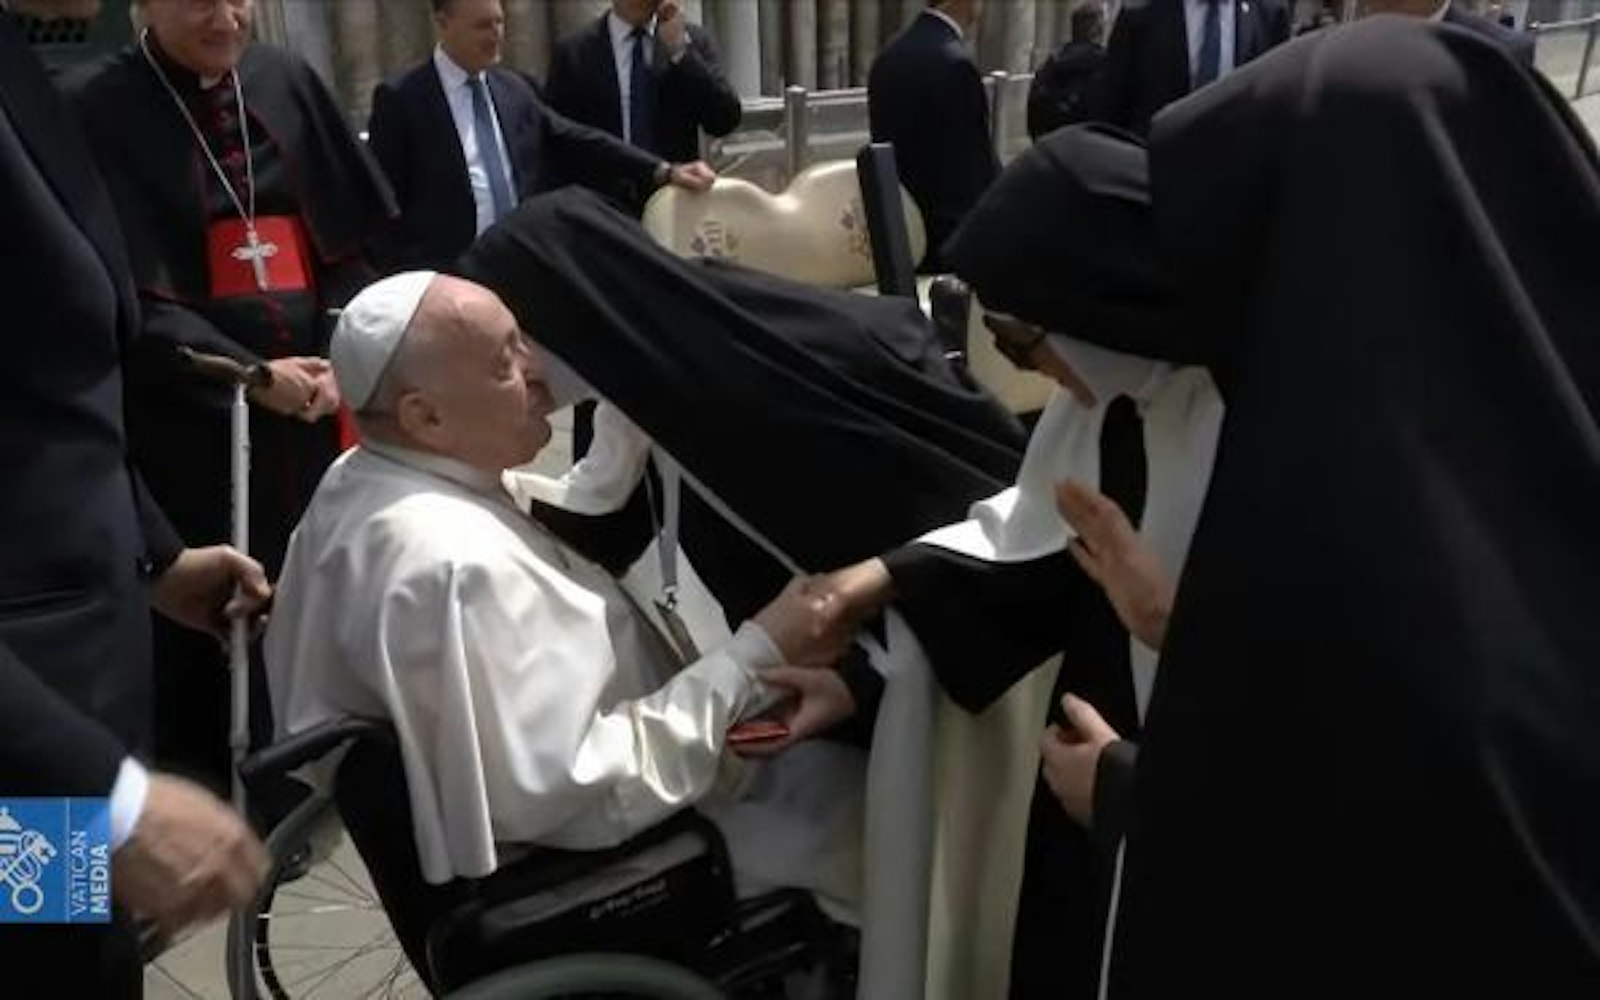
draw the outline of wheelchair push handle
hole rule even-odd
[[[393,739],[393,729],[388,723],[359,718],[347,718],[328,721],[272,745],[245,758],[238,766],[239,776],[248,783],[264,776],[285,774],[307,763],[321,758],[341,746],[365,739]]]
[[[190,367],[203,376],[225,384],[242,385],[248,388],[264,388],[272,384],[273,377],[271,369],[263,363],[246,365],[224,356],[198,352],[186,347],[178,347],[179,354]]]

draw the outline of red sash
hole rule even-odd
[[[308,264],[308,244],[300,219],[295,216],[257,217],[255,224],[256,240],[252,243],[246,223],[238,218],[218,220],[210,225],[207,235],[212,299],[277,292],[305,291],[311,287],[311,270]]]

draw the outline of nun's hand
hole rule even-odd
[[[816,577],[812,584],[813,591],[833,593],[842,604],[838,611],[856,626],[878,614],[893,598],[893,581],[885,564],[880,558],[874,558]]]
[[[1067,693],[1060,702],[1067,722],[1065,726],[1050,725],[1041,740],[1042,775],[1063,808],[1074,820],[1086,827],[1092,826],[1095,785],[1100,755],[1106,746],[1120,738],[1091,704]]]
[[[1126,628],[1149,649],[1161,650],[1173,601],[1173,589],[1155,557],[1117,504],[1105,495],[1075,482],[1069,481],[1058,484],[1056,493],[1058,513],[1079,536],[1068,545],[1079,566],[1103,589]]]
[[[830,667],[841,658],[854,636],[855,624],[843,611],[843,602],[832,592],[817,585],[817,578],[796,577],[792,580],[778,596],[754,617],[754,622],[762,627],[781,654],[785,663],[805,667]]]

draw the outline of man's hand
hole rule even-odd
[[[688,43],[686,20],[682,13],[681,5],[675,0],[663,0],[656,12],[656,37],[667,49],[670,56],[675,59],[684,50]]]
[[[1144,544],[1116,502],[1083,485],[1069,481],[1057,485],[1057,508],[1061,516],[1079,535],[1070,544],[1071,553],[1087,574],[1103,589],[1126,629],[1152,650],[1161,650],[1174,598],[1173,590],[1154,554]]]
[[[731,747],[734,753],[748,757],[771,757],[801,741],[811,738],[853,715],[856,710],[855,700],[837,670],[781,667],[762,671],[760,676],[764,682],[789,692],[794,696],[774,709],[774,717],[788,728],[788,734],[780,739],[747,743]]]
[[[784,663],[804,667],[827,667],[837,662],[843,655],[854,634],[854,622],[843,612],[843,604],[834,593],[819,585],[818,578],[795,578],[753,620],[762,627],[782,655]]]
[[[297,418],[312,423],[336,411],[340,398],[330,363],[325,359],[317,357],[290,357],[270,360],[267,365],[274,377],[268,386],[252,390],[251,397],[257,404],[278,414]]]
[[[151,604],[166,617],[189,628],[227,639],[230,620],[237,618],[254,618],[272,595],[272,589],[260,564],[229,546],[211,546],[197,549],[185,549],[155,582],[151,594]]]
[[[261,843],[233,811],[198,786],[173,776],[152,774],[143,810],[130,838],[113,856],[113,885],[117,900],[135,915],[153,919],[167,936],[173,936],[190,926],[251,903],[268,870],[269,858]]]
[[[717,179],[717,173],[705,162],[699,160],[687,163],[672,164],[669,168],[667,178],[669,184],[688,190],[698,192],[708,191]]]
[[[1087,828],[1092,825],[1095,782],[1100,754],[1106,745],[1120,738],[1091,704],[1067,693],[1060,702],[1067,721],[1066,727],[1054,725],[1048,727],[1041,741],[1042,772],[1046,782],[1067,813],[1076,821]]]

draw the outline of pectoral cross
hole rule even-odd
[[[263,292],[269,290],[269,284],[266,259],[276,255],[279,249],[275,243],[261,241],[255,228],[251,226],[246,229],[247,244],[236,248],[230,253],[234,260],[248,261],[252,266],[259,289]]]

